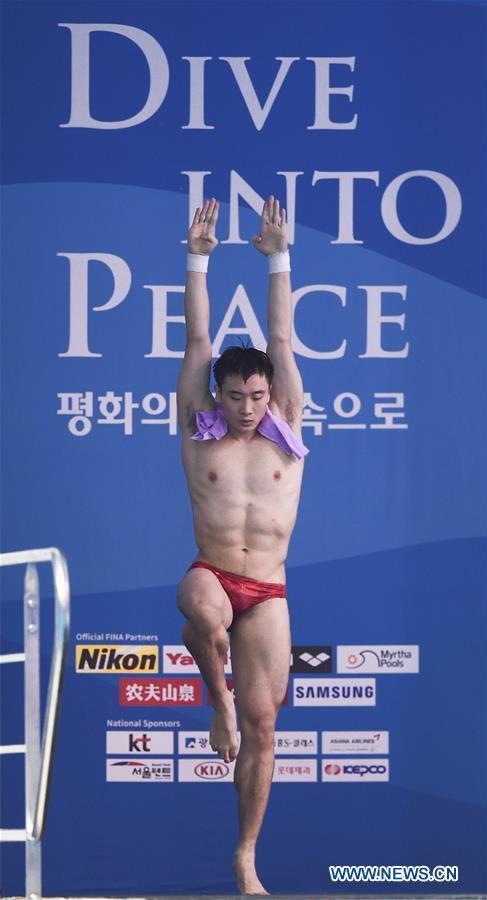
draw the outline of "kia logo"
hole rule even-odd
[[[211,761],[209,762],[200,762],[195,768],[195,774],[206,780],[217,780],[226,776],[230,770],[228,765],[224,762],[219,762]]]

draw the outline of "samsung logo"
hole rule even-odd
[[[376,683],[374,678],[349,679],[325,678],[312,679],[306,678],[295,678],[294,683],[294,706],[345,705],[375,705],[376,699]]]

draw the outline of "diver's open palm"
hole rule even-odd
[[[215,234],[215,227],[218,217],[219,205],[215,198],[211,198],[209,201],[205,201],[202,208],[197,208],[194,217],[193,221],[188,233],[188,248],[189,252],[203,255],[208,255],[215,249],[219,242]]]
[[[265,255],[269,255],[276,252],[283,252],[287,250],[288,246],[286,227],[286,210],[283,208],[280,213],[279,206],[279,200],[272,195],[270,195],[264,204],[261,220],[260,234],[252,236],[252,240],[254,247]]]

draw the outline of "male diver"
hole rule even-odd
[[[253,246],[269,259],[268,324],[269,339],[266,352],[250,347],[228,347],[212,367],[217,387],[215,401],[209,387],[212,347],[209,335],[209,301],[206,283],[207,259],[219,243],[214,233],[220,204],[213,198],[197,208],[188,235],[188,258],[185,297],[186,347],[177,387],[178,419],[182,436],[182,457],[192,505],[197,554],[179,586],[177,603],[186,620],[182,639],[195,660],[211,695],[214,710],[209,744],[227,763],[236,759],[234,781],[238,796],[240,833],[232,865],[242,894],[267,894],[255,871],[256,843],[268,801],[274,766],[274,738],[276,717],[286,692],[289,676],[291,641],[284,565],[298,507],[306,449],[301,441],[303,386],[291,346],[291,284],[285,208],[280,211],[278,199],[270,195],[263,206],[259,234],[252,237]],[[223,662],[230,645],[235,702],[227,687]],[[238,750],[236,711],[239,719],[240,743]]]

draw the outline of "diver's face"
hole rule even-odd
[[[267,405],[270,399],[270,387],[265,376],[255,373],[248,378],[246,382],[238,375],[225,376],[221,390],[217,385],[216,398],[221,404],[223,413],[230,428],[237,432],[245,433],[256,429],[265,415]]]

